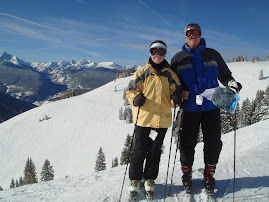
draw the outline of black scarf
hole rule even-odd
[[[149,59],[149,62],[154,69],[158,71],[164,67],[168,67],[169,65],[168,63],[164,58],[163,62],[162,62],[159,64],[157,64],[152,61],[151,56]]]

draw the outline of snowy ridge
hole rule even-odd
[[[132,134],[134,126],[118,119],[119,110],[123,105],[123,90],[128,84],[130,77],[114,81],[87,93],[79,96],[46,104],[26,112],[0,124],[0,145],[1,161],[0,184],[5,190],[0,192],[0,201],[10,200],[19,201],[118,201],[124,173],[126,166],[121,166],[111,169],[111,161],[116,157],[120,157],[127,134]],[[269,119],[237,131],[237,147],[236,152],[237,156],[236,185],[236,201],[269,201],[269,184],[268,168],[269,162],[268,154],[269,150]],[[254,98],[257,90],[264,90],[269,84],[269,75],[268,62],[253,63],[244,62],[228,64],[235,78],[242,83],[243,88],[240,94],[242,102],[246,97]],[[223,147],[216,173],[217,184],[216,189],[216,195],[217,201],[232,201],[233,153],[233,132],[222,135]],[[13,189],[8,189],[12,178],[17,179],[22,175],[27,157],[31,157],[36,166],[38,179],[45,159],[49,160],[55,171],[55,180],[50,182],[27,185]],[[160,173],[156,183],[156,201],[163,201],[165,181],[171,133],[171,128],[169,128],[164,143],[166,152],[161,156]],[[198,169],[203,168],[202,143],[197,146],[194,168],[194,192],[193,201],[203,201],[204,197],[202,191],[202,176]],[[180,164],[177,158],[172,189],[172,194],[177,194],[167,198],[167,201],[181,201],[182,191]],[[107,170],[98,173],[94,172],[96,156],[101,145],[106,156]],[[124,189],[123,200],[127,198],[128,180],[127,175]],[[258,80],[259,72],[263,68],[265,80]],[[46,115],[51,118],[47,120],[39,121]],[[175,144],[171,150],[175,152]],[[70,177],[65,179],[66,175]]]
[[[3,53],[0,53],[0,62],[7,62],[12,63],[16,65],[23,66],[30,66],[36,69],[37,71],[42,72],[46,72],[50,73],[52,71],[56,69],[62,70],[67,69],[79,70],[86,69],[102,68],[111,69],[117,69],[121,70],[129,68],[126,66],[121,66],[113,62],[103,62],[97,63],[90,60],[85,59],[81,59],[77,61],[75,60],[66,61],[52,62],[36,62],[28,63],[30,62],[25,62],[22,60],[13,55],[11,55],[5,52],[1,52]]]
[[[21,66],[26,66],[24,65],[28,66],[31,64],[27,62],[24,62],[24,61],[20,59],[15,56],[9,54],[5,52],[1,52],[3,53],[0,53],[0,62],[6,62],[13,63],[13,64]]]

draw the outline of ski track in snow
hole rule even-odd
[[[0,194],[0,201],[99,201],[104,202],[119,201],[120,193],[125,170],[125,166],[119,166],[111,169],[111,160],[116,157],[119,159],[127,134],[132,135],[134,126],[118,119],[119,108],[123,106],[123,90],[128,84],[130,78],[119,79],[83,95],[43,105],[35,109],[28,111],[5,122],[0,125],[0,145],[1,161],[0,184],[4,189]],[[269,119],[236,131],[236,174],[235,201],[269,201],[269,138]],[[269,62],[263,62],[249,63],[228,63],[233,75],[243,86],[241,93],[241,103],[246,97],[255,98],[257,90],[264,90],[269,83]],[[233,173],[234,131],[222,136],[223,146],[215,176],[216,180],[215,196],[216,202],[233,202]],[[12,189],[8,189],[12,178],[17,179],[22,176],[25,163],[28,157],[32,158],[37,168],[38,177],[45,159],[49,159],[55,171],[55,180],[48,182],[41,182]],[[203,188],[201,169],[203,169],[203,144],[199,143],[196,148],[195,159],[193,167],[193,193],[190,201],[207,201]],[[171,133],[171,128],[169,128],[164,142],[165,152],[161,158],[159,175],[156,181],[155,201],[164,201],[164,194]],[[181,179],[181,171],[178,153],[175,167],[171,195],[166,197],[166,202],[183,201],[184,194]],[[101,145],[106,156],[107,170],[99,172],[93,172],[97,153]],[[121,201],[126,201],[128,197],[128,188],[129,182],[127,173]],[[175,149],[175,144],[173,144],[170,165],[170,169],[167,189],[168,193]],[[266,79],[259,81],[258,76],[262,68]],[[51,119],[40,121],[38,120],[47,114]],[[139,201],[146,201],[145,196],[140,192]]]

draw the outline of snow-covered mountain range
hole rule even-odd
[[[131,67],[136,67],[136,65],[130,66],[122,66],[118,65],[113,62],[102,62],[98,63],[84,59],[77,61],[73,60],[69,61],[51,62],[36,62],[30,63],[22,60],[13,55],[4,52],[0,54],[0,90],[4,93],[25,101],[29,101],[33,103],[37,101],[42,102],[50,98],[57,93],[66,90],[91,90],[103,85],[115,79],[117,72],[125,70]]]
[[[75,60],[66,61],[52,62],[31,62],[33,63],[23,61],[17,57],[6,52],[2,52],[1,54],[0,52],[0,62],[7,62],[20,66],[28,66],[32,67],[38,71],[41,72],[46,72],[48,73],[56,69],[72,69],[76,70],[87,69],[100,68],[115,69],[122,70],[128,68],[128,66],[121,66],[113,62],[103,62],[97,63],[89,60],[83,59],[77,61]]]
[[[132,134],[134,126],[119,119],[119,110],[123,105],[123,92],[132,78],[118,79],[89,92],[79,96],[46,104],[26,112],[0,124],[0,145],[1,161],[0,184],[5,190],[0,192],[0,201],[10,200],[23,201],[118,201],[124,173],[126,166],[119,166],[115,168],[110,168],[112,159],[120,157],[127,134]],[[235,201],[268,201],[269,183],[268,169],[269,161],[269,131],[269,121],[265,120],[237,131],[237,146],[236,151],[237,155]],[[269,84],[269,62],[240,62],[236,63],[227,63],[236,80],[242,84],[243,88],[240,93],[241,101],[247,98],[251,99],[255,98],[257,90],[264,90]],[[233,132],[222,136],[224,145],[216,173],[216,201],[232,201],[233,153]],[[7,190],[12,178],[17,179],[22,176],[25,164],[28,157],[32,158],[36,166],[38,178],[45,159],[49,160],[55,171],[55,180],[50,182],[27,185],[13,189]],[[165,149],[160,166],[160,173],[156,183],[156,201],[163,201],[164,195],[164,186],[167,168],[171,131],[169,127],[164,143]],[[204,201],[204,195],[202,191],[202,177],[200,170],[203,166],[202,148],[203,144],[199,143],[196,149],[196,158],[194,166],[194,190],[193,201]],[[177,158],[172,189],[172,196],[168,197],[166,201],[182,201],[183,189],[181,179],[180,163]],[[97,152],[101,146],[106,156],[107,170],[95,174],[94,169]],[[123,196],[123,201],[127,199],[128,181],[126,178]],[[265,79],[259,81],[259,70],[263,70]],[[175,152],[175,144],[171,150]],[[46,115],[50,119],[43,119]],[[146,201],[141,195],[141,200]]]

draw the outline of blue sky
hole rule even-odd
[[[256,56],[262,58],[269,56],[268,39],[269,27],[268,0],[227,0],[223,1],[211,0],[165,0],[79,0],[7,0],[1,2],[0,15],[0,52],[5,51],[18,57],[26,62],[40,62],[87,59],[97,62],[112,61],[120,65],[128,65],[133,64],[144,65],[149,57],[149,44],[156,39],[162,40],[168,44],[168,53],[166,59],[170,62],[171,58],[180,50],[185,41],[183,29],[189,23],[199,23],[202,28],[202,36],[206,39],[207,47],[213,48],[220,52],[225,60],[242,55],[247,56],[249,60]]]

